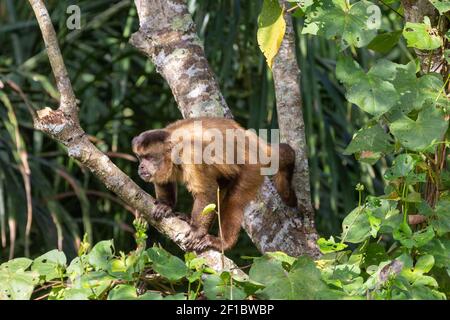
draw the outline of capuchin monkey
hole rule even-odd
[[[154,183],[157,201],[152,211],[153,219],[160,219],[171,213],[176,204],[177,190],[177,182],[183,183],[192,195],[194,200],[190,221],[191,229],[185,242],[186,249],[199,252],[207,249],[224,250],[232,248],[237,241],[245,208],[256,196],[264,180],[264,175],[274,175],[274,184],[283,201],[294,208],[298,203],[291,185],[295,158],[294,150],[287,144],[271,145],[265,142],[252,132],[244,129],[231,119],[202,117],[182,120],[172,123],[165,128],[145,131],[132,140],[132,148],[139,160],[138,174],[144,181]],[[216,215],[211,213],[203,214],[203,209],[210,204],[217,204],[217,191],[219,187],[220,193],[220,212],[222,239],[207,233]]]

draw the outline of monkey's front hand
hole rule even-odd
[[[163,203],[156,202],[152,209],[152,217],[157,220],[159,220],[167,216],[172,212],[172,208],[169,206]]]
[[[207,234],[208,233],[198,228],[192,227],[190,228],[192,228],[187,235],[184,241],[184,244],[186,248],[186,250],[191,251],[200,252],[205,250],[211,247],[212,246],[211,235]]]

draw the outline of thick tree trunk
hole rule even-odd
[[[314,216],[314,211],[311,203],[310,180],[307,150],[307,145],[305,135],[305,126],[303,118],[301,93],[300,88],[300,70],[296,59],[295,40],[292,18],[289,13],[285,13],[286,31],[278,53],[275,58],[273,66],[273,73],[275,88],[277,107],[278,121],[281,134],[281,142],[285,142],[292,146],[296,152],[296,168],[293,178],[293,182],[298,200],[298,206],[304,217],[304,225],[308,232],[311,239],[316,240],[317,236],[315,229]],[[287,0],[279,0],[281,6],[287,7]]]
[[[281,200],[270,181],[266,179],[258,198],[246,207],[243,226],[259,250],[263,252],[280,250],[294,256],[306,254],[316,257],[319,253],[315,242],[317,234],[314,228],[313,213],[310,202],[308,165],[307,161],[298,82],[298,70],[293,49],[292,34],[289,34],[289,39],[284,42],[283,49],[277,64],[277,82],[293,82],[285,85],[277,83],[277,98],[283,139],[291,144],[296,149],[297,159],[297,168],[294,182],[297,189],[300,210],[286,207]],[[168,83],[184,117],[207,116],[220,116],[231,117],[231,113],[223,98],[216,80],[206,60],[202,44],[196,33],[195,27],[184,0],[135,0],[140,22],[140,29],[130,39],[131,44],[138,48],[152,60],[158,71]],[[292,65],[294,63],[295,69],[288,79],[280,79],[289,73],[284,69]],[[291,89],[298,93],[295,99],[289,99],[287,94]],[[301,214],[306,215],[304,224]]]

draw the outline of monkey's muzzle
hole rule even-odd
[[[149,172],[142,170],[138,170],[138,174],[141,178],[142,179],[145,181],[149,182],[151,180],[152,176]]]

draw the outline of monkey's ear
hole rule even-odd
[[[155,130],[150,130],[143,132],[139,135],[133,138],[132,142],[132,146],[133,150],[135,153],[139,153],[140,150],[144,150],[150,146],[156,143],[164,143],[169,136],[171,136],[169,132],[163,129],[153,129]]]

